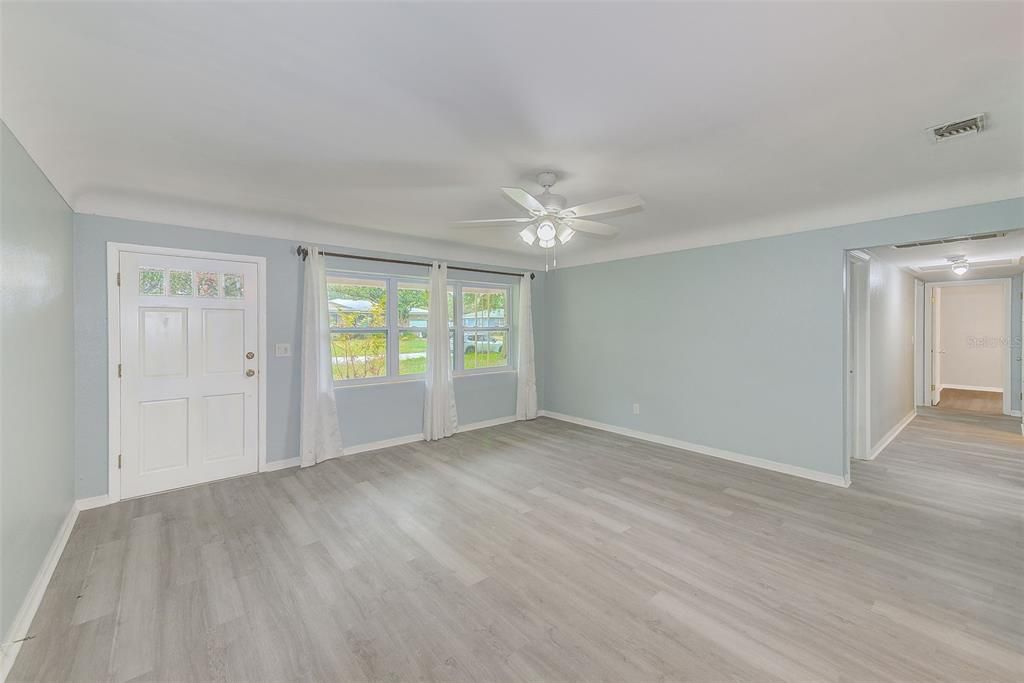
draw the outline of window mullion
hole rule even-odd
[[[452,340],[453,368],[454,372],[462,372],[464,369],[464,361],[463,354],[460,350],[463,346],[463,296],[461,284],[456,284],[453,293],[454,339]]]
[[[387,278],[387,285],[388,298],[386,310],[387,335],[386,340],[388,377],[396,377],[399,373],[399,345],[398,322],[398,284],[396,278]]]

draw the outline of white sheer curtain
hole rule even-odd
[[[528,420],[536,418],[538,410],[535,366],[530,274],[526,273],[522,278],[519,290],[519,310],[518,314],[519,326],[518,342],[517,346],[518,368],[516,410],[518,420]]]
[[[457,427],[457,415],[449,352],[449,332],[447,306],[447,264],[434,262],[431,269],[427,329],[427,349],[423,431],[424,439],[428,441],[440,439],[452,435]]]
[[[323,257],[316,248],[310,248],[305,264],[302,323],[302,350],[301,354],[302,374],[300,425],[300,444],[301,466],[306,467],[343,454],[342,442],[336,405],[332,367],[325,264]]]

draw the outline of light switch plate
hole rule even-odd
[[[279,343],[275,345],[275,356],[280,357],[286,357],[291,356],[291,349],[290,344],[284,343]]]

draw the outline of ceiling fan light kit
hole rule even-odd
[[[548,171],[538,174],[537,181],[544,191],[537,197],[520,188],[503,187],[502,191],[506,196],[528,212],[529,217],[460,221],[461,225],[476,227],[529,223],[517,234],[528,245],[548,249],[568,243],[578,231],[597,237],[612,238],[618,234],[618,229],[607,224],[585,219],[592,217],[643,207],[644,201],[636,194],[619,196],[566,208],[567,198],[549,191],[558,179],[555,173]]]

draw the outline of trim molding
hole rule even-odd
[[[865,460],[873,460],[890,444],[917,415],[917,409],[916,407],[909,413],[884,436],[872,449],[869,455]]]
[[[423,440],[422,433],[409,435],[355,445],[347,448],[343,448],[343,457],[365,452],[391,447],[403,445]]]
[[[945,389],[965,390],[974,391],[996,393],[1002,394],[1004,391],[1004,387],[991,387],[967,385],[951,384],[942,384],[940,390]]]
[[[504,417],[496,418],[463,425],[458,425],[456,429],[456,433],[466,432],[484,428],[492,427],[517,421],[517,417],[513,415]]]
[[[423,437],[422,433],[419,433],[359,444],[349,447],[344,447],[342,458],[357,454],[422,441]],[[461,433],[491,427],[516,421],[516,416],[508,416],[461,425],[456,428],[456,433]],[[266,463],[260,472],[267,472],[299,466],[301,462],[299,456],[285,459],[270,461]]]
[[[269,461],[264,464],[259,472],[268,472],[299,466],[301,461],[299,457],[292,457],[279,460]]]
[[[105,506],[111,502],[107,494],[100,495],[88,498],[78,499],[75,504],[79,512]]]
[[[0,683],[5,680],[13,665],[21,646],[20,640],[27,636],[34,617],[73,528],[79,512],[78,502],[74,501],[71,505],[66,516],[53,541],[3,641],[0,645]]]
[[[806,479],[845,488],[850,485],[850,481],[842,476],[831,474],[767,459],[742,454],[650,433],[639,431],[555,412],[545,410],[539,411],[539,415],[584,426],[696,453],[756,467]]]

